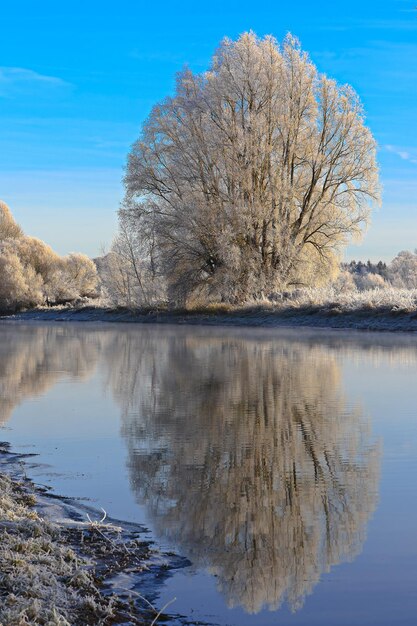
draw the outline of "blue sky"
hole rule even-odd
[[[349,246],[345,258],[391,259],[399,250],[417,248],[417,13],[414,0],[365,0],[306,2],[284,2],[268,0],[261,2],[214,0],[210,2],[119,0],[113,3],[94,0],[40,0],[17,0],[2,4],[0,51],[0,198],[5,200],[26,232],[45,240],[61,253],[78,250],[94,256],[111,243],[117,224],[116,211],[123,194],[122,177],[127,154],[153,104],[173,90],[174,74],[187,63],[194,71],[204,71],[217,44],[226,35],[233,38],[250,28],[260,35],[271,34],[280,39],[289,31],[297,35],[319,69],[342,83],[348,82],[356,89],[365,107],[368,122],[379,144],[379,160],[384,191],[382,208],[373,214],[372,222],[361,246]]]

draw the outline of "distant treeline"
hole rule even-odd
[[[351,283],[351,287],[361,290],[383,287],[389,285],[400,288],[411,289],[417,288],[417,251],[412,252],[408,251],[402,251],[389,263],[381,261],[373,263],[369,260],[366,262],[353,260],[347,263],[341,263],[341,273],[338,279],[339,282],[344,280]]]
[[[385,280],[389,280],[389,272],[387,263],[380,261],[377,263],[373,263],[369,260],[365,263],[361,261],[352,260],[348,263],[341,263],[342,270],[346,270],[353,274],[365,275],[366,274],[376,274],[382,276]]]

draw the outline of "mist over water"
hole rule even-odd
[[[51,484],[67,494],[108,499],[111,515],[147,523],[155,540],[189,558],[191,566],[172,577],[166,591],[179,596],[178,612],[192,611],[200,618],[226,624],[268,624],[280,616],[289,624],[325,624],[370,623],[378,613],[389,616],[402,602],[402,624],[407,624],[417,606],[417,595],[397,589],[392,574],[405,563],[391,563],[392,571],[376,590],[369,572],[380,578],[375,565],[386,557],[387,547],[377,544],[391,526],[390,512],[381,503],[381,490],[392,496],[391,474],[381,471],[390,441],[383,440],[386,416],[372,411],[378,405],[376,376],[385,381],[409,376],[417,364],[417,337],[350,333],[149,327],[114,325],[26,325],[0,324],[0,422],[10,428],[2,436],[17,447],[34,442],[40,460],[66,479],[50,479]],[[396,476],[415,467],[417,444],[399,458],[397,442],[392,440]],[[394,594],[388,606],[370,609],[364,619],[361,588],[369,587],[369,596]],[[404,412],[404,435],[412,443],[416,427]],[[341,593],[353,609],[339,614],[337,604]],[[414,506],[408,512],[417,521]],[[322,616],[325,602],[329,614]],[[402,541],[407,542],[407,524]],[[44,470],[37,470],[38,482]],[[56,414],[61,397],[62,409]],[[393,393],[395,384],[385,392]]]

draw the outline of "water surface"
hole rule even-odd
[[[11,442],[15,449],[38,453],[38,466],[30,470],[37,481],[51,484],[60,494],[90,498],[114,517],[143,522],[157,543],[190,559],[190,566],[173,575],[164,586],[159,603],[178,598],[172,608],[194,620],[234,626],[279,624],[316,625],[415,624],[417,620],[417,416],[417,336],[403,334],[393,335],[295,330],[230,329],[86,324],[5,324],[0,325],[0,420],[3,425],[2,438]]]

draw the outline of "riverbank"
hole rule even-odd
[[[177,324],[262,327],[306,327],[390,331],[417,331],[417,308],[374,303],[364,304],[348,308],[337,302],[332,303],[296,305],[292,303],[288,304],[249,306],[230,308],[220,306],[189,310],[165,310],[114,308],[87,306],[77,308],[63,307],[37,309],[1,317],[0,320],[27,321],[81,322],[108,322]]]
[[[55,495],[45,488],[36,485],[25,475],[25,464],[29,455],[13,454],[6,443],[0,443],[0,626],[20,626],[24,624],[59,626],[113,625],[117,624],[150,625],[162,619],[151,603],[157,597],[156,589],[171,571],[186,564],[173,555],[161,554],[147,541],[142,540],[144,529],[140,526],[108,519],[103,511],[97,511],[78,502]],[[139,591],[144,588],[151,590],[145,599]],[[170,618],[164,615],[164,623]],[[180,623],[174,619],[168,623]]]

